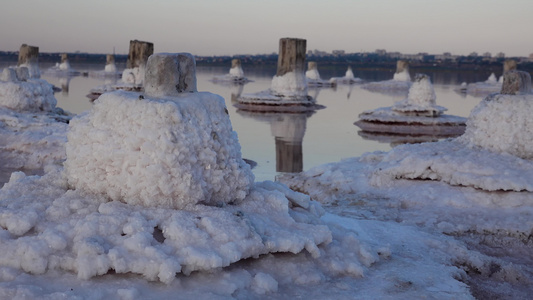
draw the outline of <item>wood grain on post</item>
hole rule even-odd
[[[281,38],[279,44],[279,54],[278,59],[277,72],[276,76],[282,76],[287,73],[292,72],[305,72],[306,39],[288,38]]]
[[[149,56],[153,54],[154,50],[154,46],[153,43],[135,40],[131,40],[130,43],[129,52],[127,62],[127,68],[132,69],[138,67],[144,67],[147,61]]]
[[[19,66],[23,64],[38,63],[39,48],[34,46],[30,46],[26,44],[24,44],[20,47],[18,59],[18,64]]]

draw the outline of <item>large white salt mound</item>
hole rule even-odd
[[[280,184],[271,182],[257,183],[243,202],[237,205],[227,205],[222,208],[210,206],[196,205],[187,210],[180,210],[132,205],[114,201],[110,202],[104,197],[68,189],[67,177],[60,167],[42,176],[26,176],[20,172],[13,173],[10,180],[0,191],[0,271],[8,268],[32,274],[42,274],[48,271],[73,272],[82,280],[112,272],[119,274],[139,274],[148,280],[172,283],[177,273],[189,274],[198,270],[215,270],[245,258],[255,257],[272,252],[285,252],[298,253],[306,249],[315,259],[321,255],[321,250],[316,246],[332,242],[332,232],[318,219],[324,212],[319,204],[310,200],[308,196],[294,192]],[[143,178],[152,182],[156,179]]]
[[[19,80],[11,77],[9,81],[0,80],[0,106],[2,106],[17,111],[50,111],[54,109],[57,103],[53,91],[53,86],[44,80],[38,79]],[[13,73],[14,71],[6,68],[3,73]],[[2,77],[6,79],[7,75]]]
[[[489,96],[482,101],[473,109],[467,122],[467,126],[465,134],[457,139],[471,147],[478,146],[497,153],[508,153],[526,159],[533,159],[533,121],[531,117],[533,114],[533,95],[509,95],[495,94]]]
[[[400,81],[407,81],[407,82],[411,81],[411,78],[408,69],[406,69],[401,72],[396,72],[393,76],[393,80]]]
[[[401,112],[415,112],[420,111],[429,113],[435,116],[442,114],[447,109],[436,105],[436,95],[428,75],[422,74],[416,74],[414,82],[410,88],[406,99],[396,102],[391,109]]]
[[[69,183],[72,187],[92,193],[105,195],[111,199],[139,205],[180,208],[199,203],[214,205],[244,200],[254,180],[250,167],[241,158],[240,146],[236,134],[232,129],[223,98],[217,95],[205,92],[195,93],[183,93],[172,98],[145,99],[138,93],[118,91],[111,93],[103,94],[95,103],[92,110],[72,120],[70,126],[66,148],[67,158],[65,165]]]

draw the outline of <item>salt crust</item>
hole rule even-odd
[[[59,167],[43,176],[26,176],[21,172],[13,173],[10,180],[0,191],[0,253],[0,266],[17,269],[32,274],[41,274],[53,270],[72,271],[81,279],[87,279],[113,270],[117,273],[131,273],[143,275],[147,280],[171,283],[177,273],[189,274],[197,270],[210,270],[223,267],[242,259],[272,252],[285,252],[298,253],[305,249],[315,257],[321,256],[318,245],[331,243],[331,231],[318,220],[323,211],[320,205],[305,195],[293,192],[283,185],[271,182],[256,183],[244,201],[237,205],[227,205],[222,208],[200,205],[190,206],[188,210],[179,210],[131,205],[115,201],[109,202],[106,197],[86,194],[81,190],[69,190],[65,172]],[[275,290],[275,285],[267,278],[257,278],[256,288],[263,291]],[[157,231],[161,236],[156,239]]]
[[[16,111],[30,111],[34,112],[39,111],[50,111],[56,106],[57,102],[53,93],[53,86],[44,80],[38,79],[29,79],[26,81],[0,81],[0,105]]]
[[[410,76],[408,70],[403,70],[405,71],[399,73],[395,73],[392,80],[381,81],[377,82],[372,82],[364,84],[361,87],[370,91],[386,93],[393,93],[406,92],[410,88],[412,84]]]
[[[207,92],[197,93],[185,93],[181,96],[167,99],[158,99],[142,98],[139,93],[119,91],[101,95],[91,110],[71,120],[66,148],[67,158],[65,168],[70,186],[91,193],[105,195],[111,199],[132,204],[178,208],[184,208],[190,204],[202,203],[212,205],[241,201],[245,198],[254,180],[250,167],[241,159],[240,147],[236,134],[232,129],[223,99],[219,96]]]
[[[45,165],[61,162],[66,158],[64,146],[66,140],[67,122],[70,118],[69,114],[56,107],[57,101],[53,94],[52,85],[42,79],[30,79],[27,68],[7,68],[3,70],[0,82],[0,157],[3,168],[12,169],[39,169]]]
[[[281,76],[274,76],[271,83],[271,91],[273,95],[282,97],[293,98],[307,98],[307,87],[306,80],[305,76],[303,72],[289,72]]]

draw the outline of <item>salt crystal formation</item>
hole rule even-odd
[[[447,109],[443,107],[436,105],[436,97],[433,86],[428,76],[424,74],[416,74],[414,82],[409,90],[407,98],[397,102],[391,107],[386,107],[365,111],[359,115],[360,120],[354,123],[367,132],[386,132],[408,134],[414,134],[455,135],[462,134],[464,131],[466,118],[443,114]]]
[[[55,106],[57,102],[53,93],[53,86],[44,80],[36,79],[30,79],[29,70],[25,67],[17,67],[15,68],[5,68],[0,76],[0,105],[16,111],[51,111]]]
[[[116,92],[102,95],[89,112],[72,120],[68,134],[66,170],[71,187],[97,194],[104,194],[113,200],[119,200],[131,204],[177,208],[183,208],[190,204],[202,203],[214,205],[239,201],[245,198],[255,178],[249,167],[241,158],[240,146],[236,134],[232,129],[223,97],[206,92],[196,93],[196,83],[194,58],[190,55],[157,54],[150,57],[147,67],[146,88],[144,96],[136,93]]]
[[[472,111],[468,119],[465,134],[453,140],[422,144],[396,147],[385,156],[374,172],[372,182],[378,186],[388,181],[404,178],[411,179],[428,179],[442,181],[452,185],[469,186],[487,191],[524,191],[533,192],[533,185],[530,180],[533,176],[533,123],[531,119],[533,95],[529,92],[531,85],[531,80],[528,73],[517,71],[509,71],[505,76],[501,94],[492,94],[479,103]]]
[[[232,129],[227,110],[221,97],[207,92],[196,92],[195,62],[192,54],[153,54],[148,61],[145,94],[121,91],[104,94],[95,103],[92,110],[71,120],[68,136],[67,157],[63,167],[50,167],[44,176],[26,176],[21,172],[15,172],[0,191],[0,271],[12,269],[32,274],[42,274],[52,270],[74,272],[81,280],[108,273],[139,274],[148,280],[170,284],[178,273],[189,274],[194,271],[215,270],[240,260],[276,252],[298,253],[305,250],[315,259],[323,253],[318,247],[332,242],[332,232],[319,219],[324,213],[321,206],[306,195],[295,192],[280,184],[268,181],[254,184],[250,168],[242,159],[236,133]]]
[[[531,87],[531,79],[528,73],[520,71],[510,71],[504,75],[504,83],[500,94],[494,94],[487,97],[476,106],[472,111],[467,123],[467,128],[464,136],[460,137],[459,141],[464,142],[471,147],[475,146],[484,148],[494,152],[511,154],[526,159],[533,159],[533,120],[530,118],[533,113]]]
[[[392,80],[381,81],[377,82],[372,82],[362,85],[361,87],[370,91],[392,94],[404,92],[408,90],[411,86],[411,78],[409,72],[409,62],[400,59],[397,63],[396,71],[394,75]]]
[[[244,77],[244,72],[242,68],[240,59],[233,59],[232,62],[231,69],[230,69],[228,74],[213,77],[212,81],[216,83],[242,84],[246,83],[250,81],[248,78]]]

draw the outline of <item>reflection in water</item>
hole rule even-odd
[[[242,116],[252,118],[258,121],[265,122],[270,124],[271,132],[275,139],[276,153],[276,172],[294,173],[303,171],[303,151],[302,144],[306,129],[307,119],[315,112],[295,113],[273,113],[275,112],[263,113],[237,110],[237,113]]]
[[[68,77],[61,77],[59,78],[59,82],[61,86],[61,91],[63,95],[68,95],[69,91],[69,87],[70,81],[72,77],[70,76],[66,76]]]
[[[411,144],[429,142],[435,142],[447,138],[451,138],[456,137],[462,134],[433,135],[427,135],[419,134],[421,135],[411,134],[399,134],[380,132],[358,131],[358,135],[362,137],[363,139],[377,141],[381,143],[390,143],[391,147],[393,147],[404,144]]]

